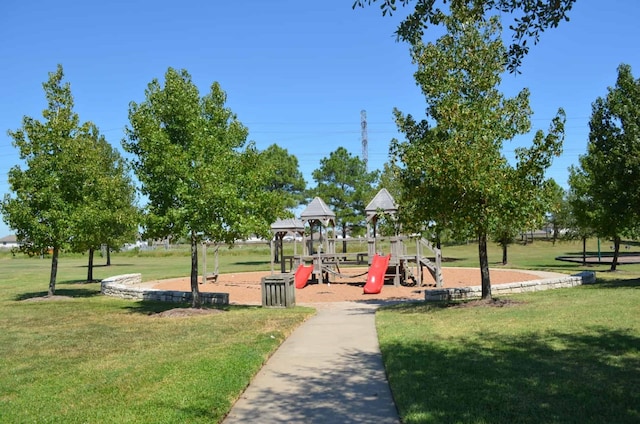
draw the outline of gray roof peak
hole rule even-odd
[[[325,226],[330,222],[334,222],[336,216],[335,214],[320,197],[315,197],[309,205],[305,209],[300,216],[302,221],[304,222],[317,220],[323,222]]]
[[[282,232],[299,232],[304,231],[304,225],[301,220],[294,218],[287,218],[285,219],[279,219],[271,225],[271,229],[273,233]]]
[[[395,213],[398,209],[393,198],[386,188],[382,188],[365,208],[367,215],[375,214],[380,210],[389,213]]]

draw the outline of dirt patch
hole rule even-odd
[[[392,284],[385,284],[380,294],[363,294],[363,287],[366,281],[366,275],[354,278],[338,278],[329,284],[309,284],[305,288],[296,290],[296,304],[303,304],[348,301],[424,300],[426,290],[435,289],[435,282],[431,280],[427,286],[404,286],[396,287]],[[261,278],[272,274],[268,271],[227,274],[221,274],[215,283],[198,284],[201,292],[216,292],[229,293],[230,304],[255,305],[261,304]],[[476,268],[443,268],[444,288],[450,288],[474,286],[480,285],[480,271]],[[538,275],[522,271],[491,269],[491,275],[492,285],[540,279]],[[143,283],[145,286],[163,290],[169,290],[190,291],[189,277]],[[345,274],[355,275],[366,272],[366,268],[342,269]]]

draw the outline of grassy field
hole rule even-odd
[[[175,305],[128,301],[100,296],[98,283],[86,283],[86,256],[65,254],[61,257],[56,294],[72,297],[66,300],[34,302],[27,299],[47,293],[50,260],[0,253],[0,389],[0,423],[42,422],[157,422],[218,422],[266,358],[299,323],[313,312],[308,309],[270,310],[254,307],[231,307],[221,314],[187,318],[160,318],[153,315]],[[599,285],[511,297],[523,303],[503,308],[443,308],[414,305],[386,309],[378,313],[378,331],[390,381],[405,423],[481,422],[639,422],[640,394],[640,265],[622,265],[618,273],[606,273],[607,264],[587,267],[598,272]],[[189,251],[182,247],[145,252],[114,253],[111,267],[104,266],[104,258],[97,257],[94,276],[99,279],[118,274],[141,272],[146,280],[189,275]],[[509,267],[558,271],[572,273],[584,269],[581,265],[553,260],[557,255],[580,254],[580,243],[537,241],[529,246],[511,246]],[[269,246],[258,244],[220,250],[220,272],[265,270],[270,268]],[[478,266],[476,245],[444,246],[446,266]],[[495,267],[502,254],[497,246],[490,246],[489,259]],[[213,249],[209,249],[208,268],[213,268]],[[350,246],[351,251],[366,251],[366,246]],[[595,240],[587,247],[595,253]]]
[[[584,269],[597,271],[598,285],[508,297],[513,302],[507,307],[473,307],[431,306],[420,304],[398,306],[381,310],[377,315],[378,335],[391,386],[404,423],[640,423],[640,265],[622,265],[617,273],[609,273],[607,265],[584,266],[552,260],[557,255],[581,252],[581,244],[537,242],[528,246],[514,246],[510,253],[513,267],[556,271],[572,273]],[[469,264],[475,260],[474,253],[466,245],[443,249],[445,255],[456,259],[449,264]],[[499,259],[500,255],[493,251],[489,260]],[[594,240],[588,248],[597,251]]]
[[[72,296],[66,300],[33,302],[27,299],[47,293],[50,260],[3,254],[0,259],[0,362],[3,368],[0,377],[0,422],[5,423],[96,423],[137,423],[218,422],[264,362],[295,327],[314,311],[305,307],[284,310],[253,307],[230,307],[221,313],[191,318],[159,318],[153,314],[176,306],[162,303],[126,301],[99,295],[99,283],[86,284],[86,257],[65,255],[61,258],[56,295]],[[96,267],[96,278],[141,270],[148,279],[188,275],[189,253],[175,251],[143,256],[114,254],[112,267]],[[264,261],[248,251],[245,255],[228,257],[228,267],[235,270],[244,267],[243,262]]]

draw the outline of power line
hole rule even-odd
[[[368,142],[367,129],[366,110],[361,110],[361,132],[362,154],[362,159],[364,163],[365,167],[365,171],[367,170],[368,158]]]

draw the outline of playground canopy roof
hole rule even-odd
[[[389,192],[383,187],[376,195],[372,200],[366,207],[365,210],[367,217],[367,221],[369,221],[378,215],[380,211],[391,214],[395,214],[398,209],[393,198]]]
[[[295,233],[304,233],[304,225],[302,221],[298,219],[294,218],[289,218],[287,219],[280,219],[275,222],[271,225],[271,229],[272,233],[277,234],[292,232]]]
[[[302,222],[316,221],[320,221],[323,225],[327,226],[331,223],[335,225],[335,221],[336,215],[326,204],[320,197],[315,197],[309,205],[305,209],[301,214],[301,218]]]

